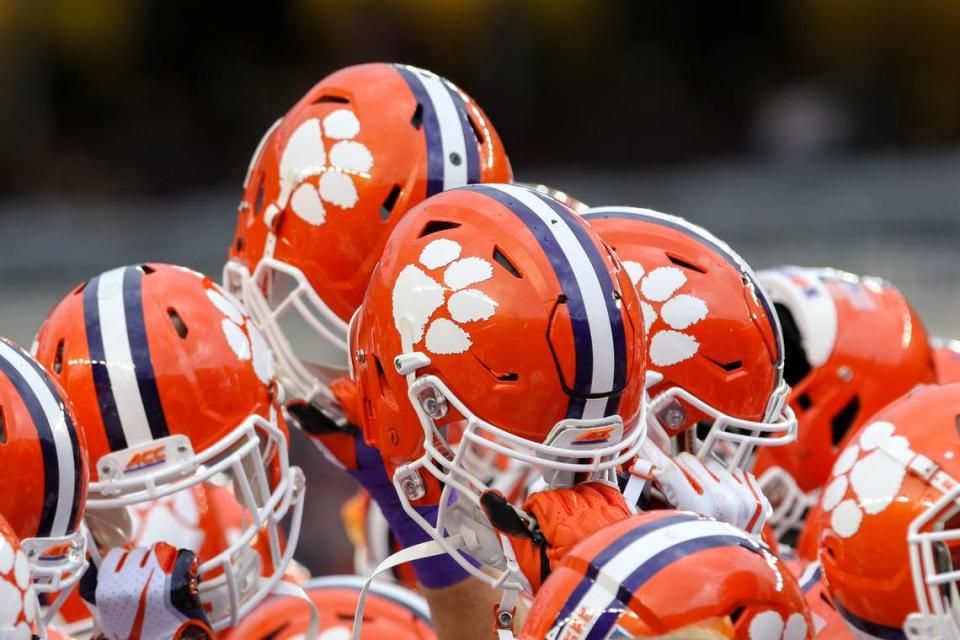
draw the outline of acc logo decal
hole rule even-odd
[[[909,451],[909,442],[905,436],[894,435],[895,427],[891,422],[879,421],[871,424],[862,431],[856,443],[850,444],[839,456],[832,470],[833,479],[824,491],[822,501],[822,509],[829,514],[832,530],[842,538],[849,538],[858,532],[865,514],[874,516],[884,511],[896,498],[906,475],[906,467],[879,447]]]
[[[158,447],[135,453],[128,461],[124,469],[124,474],[131,473],[158,464],[165,462],[165,447],[161,445]]]
[[[350,109],[337,109],[321,120],[314,118],[305,121],[294,131],[287,142],[280,161],[281,201],[287,196],[294,214],[310,224],[319,226],[325,222],[326,212],[325,203],[345,210],[354,207],[359,198],[353,177],[369,179],[374,160],[367,146],[353,140],[360,132],[360,122]],[[324,142],[324,136],[335,141],[328,154]],[[316,183],[306,179],[314,176],[320,176]]]
[[[610,439],[614,431],[614,427],[604,427],[602,428],[592,429],[581,434],[570,443],[574,445],[597,444],[606,442]]]
[[[642,264],[625,260],[624,265],[631,280],[640,295],[646,333],[648,337],[650,363],[662,367],[677,364],[691,358],[699,349],[699,342],[692,335],[682,332],[705,318],[708,313],[707,305],[702,299],[686,294],[674,295],[687,281],[686,275],[677,267],[659,267],[646,274]],[[650,330],[659,318],[667,325],[667,329],[661,329],[650,335]],[[659,305],[659,311],[654,305]]]
[[[460,258],[463,246],[453,240],[441,238],[431,241],[421,252],[418,263],[430,271],[443,267],[442,284],[416,265],[408,265],[400,273],[392,291],[393,316],[398,331],[403,336],[409,331],[411,344],[415,345],[424,340],[427,351],[439,355],[460,354],[466,352],[472,344],[470,334],[460,325],[488,319],[495,314],[498,303],[479,290],[467,287],[491,279],[494,267],[487,260],[477,257]],[[450,318],[430,318],[445,304]],[[453,293],[447,298],[448,291]]]

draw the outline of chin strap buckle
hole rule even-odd
[[[493,605],[494,617],[494,630],[497,634],[498,640],[515,640],[514,629],[515,617],[519,592],[512,589],[505,589],[502,594],[501,601]]]

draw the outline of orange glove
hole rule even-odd
[[[517,561],[535,593],[549,575],[552,567],[578,542],[609,525],[629,517],[631,513],[619,489],[602,483],[590,482],[567,488],[549,489],[532,494],[523,505],[523,512],[516,509],[498,491],[488,490],[481,495],[481,503],[494,526],[509,537]]]

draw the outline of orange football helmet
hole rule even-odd
[[[479,106],[454,84],[428,71],[400,64],[367,64],[344,68],[323,79],[270,128],[254,153],[245,182],[235,237],[224,272],[224,284],[242,299],[264,331],[277,359],[280,378],[294,398],[308,400],[327,407],[333,400],[327,386],[333,377],[343,374],[347,363],[347,323],[361,302],[369,279],[391,230],[411,207],[440,191],[471,183],[511,181],[512,172],[498,134]]]
[[[159,264],[146,264],[110,270],[78,286],[55,307],[37,335],[37,358],[56,374],[73,401],[88,444],[92,465],[87,518],[160,499],[210,481],[231,485],[244,513],[244,530],[225,550],[201,562],[201,595],[216,630],[235,623],[265,597],[287,568],[298,538],[302,514],[304,481],[301,470],[288,464],[288,434],[279,411],[279,388],[274,379],[272,357],[263,338],[237,301],[208,278],[186,268]],[[269,562],[263,562],[250,543],[260,535],[269,540]],[[289,543],[285,549],[278,524],[290,514]],[[261,576],[266,566],[273,572]]]
[[[479,526],[468,553],[492,567],[503,563],[501,549],[478,502],[487,485],[462,463],[471,446],[517,459],[540,468],[549,486],[560,486],[591,477],[613,478],[616,467],[630,459],[641,445],[645,430],[643,329],[634,289],[617,259],[580,218],[557,201],[526,188],[510,185],[475,185],[441,193],[411,210],[392,233],[351,330],[352,367],[363,404],[365,438],[381,452],[408,513],[466,569],[481,580],[489,578],[443,539],[443,528]],[[411,507],[412,500],[440,505],[438,524],[434,528]],[[455,424],[459,445],[454,452],[446,430]],[[444,485],[438,495],[436,478]]]
[[[948,385],[927,385],[914,390],[870,418],[869,422],[853,433],[833,466],[830,480],[820,499],[820,559],[830,592],[839,611],[855,634],[863,637],[960,639],[960,434],[960,382]]]
[[[900,292],[884,280],[857,276],[836,270],[784,267],[759,273],[760,281],[774,302],[784,328],[786,351],[785,381],[793,387],[790,404],[801,423],[796,442],[785,447],[760,450],[754,470],[763,489],[775,507],[770,520],[779,536],[794,530],[808,508],[815,502],[818,489],[824,484],[838,452],[844,447],[846,435],[878,410],[918,384],[933,382],[935,378],[930,347],[922,322]]]
[[[21,548],[18,536],[6,519],[0,514],[0,636],[6,640],[32,640],[42,624],[39,613],[39,607],[31,573],[31,562]]]
[[[960,382],[960,341],[938,337],[934,337],[929,341],[933,353],[934,365],[938,384],[943,384],[954,382]]]
[[[5,479],[0,495],[0,510],[15,533],[30,565],[35,591],[39,593],[63,592],[63,596],[50,603],[49,616],[53,615],[77,583],[86,567],[86,539],[80,526],[84,513],[88,483],[87,450],[84,436],[77,423],[71,404],[59,383],[28,353],[10,341],[0,337],[0,465]]]
[[[666,510],[641,513],[597,532],[573,548],[553,570],[535,598],[519,637],[523,640],[553,638],[557,640],[635,638],[656,636],[703,624],[728,632],[720,635],[746,640],[799,640],[813,638],[814,630],[802,591],[787,567],[757,539],[730,525],[683,512]]]
[[[650,389],[651,401],[648,416],[651,438],[663,433],[682,450],[689,450],[704,459],[716,451],[732,466],[748,465],[753,447],[785,445],[796,437],[796,419],[785,403],[789,389],[783,378],[784,350],[779,321],[772,304],[747,263],[723,242],[704,229],[681,218],[645,209],[625,207],[601,207],[588,210],[582,215],[620,257],[639,293],[648,341],[647,366],[664,377]],[[669,452],[666,442],[658,442]]]
[[[367,597],[360,640],[434,640],[435,636],[427,602],[415,593],[396,585],[377,581],[373,583]],[[364,579],[357,576],[336,575],[312,579],[301,586],[316,607],[320,617],[320,639],[343,640],[351,637],[355,610]],[[272,596],[227,635],[224,640],[291,640],[303,638],[309,623],[309,610],[305,602],[297,598],[285,596]]]

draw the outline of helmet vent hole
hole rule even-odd
[[[188,334],[188,329],[186,325],[175,309],[171,308],[168,308],[167,312],[172,324],[174,327],[178,335],[181,339],[185,339]]]
[[[792,313],[786,306],[775,302],[775,310],[780,320],[784,343],[784,379],[791,387],[801,380],[810,372],[812,367],[807,359],[800,332]]]
[[[742,368],[742,361],[731,361],[726,363],[707,357],[708,360],[713,363],[720,368],[729,373],[738,370]]]
[[[667,257],[671,263],[684,269],[695,271],[701,273],[706,273],[706,269],[703,268],[679,257],[668,253]]]
[[[497,375],[497,380],[505,382],[515,382],[519,380],[519,375],[513,371],[509,373]]]
[[[243,251],[244,245],[244,241],[242,237],[238,236],[235,241],[235,249],[238,253],[239,252]]]
[[[467,119],[474,133],[477,140],[478,144],[482,145],[484,142],[484,138],[482,134],[480,129],[473,118],[468,116]]]
[[[257,193],[254,205],[254,215],[260,215],[262,211],[263,204],[264,198],[264,176],[261,175],[257,191]]]
[[[421,128],[423,119],[423,105],[420,103],[418,103],[414,112],[411,118],[411,124],[414,128],[418,130]]]
[[[53,365],[52,369],[57,375],[61,374],[62,370],[63,353],[64,345],[64,340],[62,337],[58,342]]]
[[[427,223],[419,235],[420,238],[443,231],[457,228],[461,226],[459,223],[435,220]]]
[[[808,393],[802,393],[797,398],[797,402],[800,407],[805,410],[809,410],[812,406],[812,401]]]
[[[392,390],[386,377],[384,369],[380,360],[375,354],[373,357],[377,375],[377,381],[382,399],[395,409],[398,406]]]
[[[350,100],[344,97],[331,95],[322,95],[312,102],[315,104],[330,103],[345,104],[349,104]]]
[[[400,185],[394,185],[390,192],[389,192],[382,205],[380,211],[380,216],[382,221],[386,221],[390,216],[394,207],[395,206],[401,191]]]
[[[735,624],[743,614],[745,610],[745,606],[740,606],[731,613],[730,616],[731,621]]]
[[[142,264],[141,263],[140,268],[144,275],[149,275],[155,272],[156,270],[152,267],[146,264]]]
[[[0,408],[0,445],[5,445],[7,441],[7,433],[4,414],[2,405]]]
[[[522,278],[522,276],[516,267],[500,249],[501,248],[495,246],[493,253],[493,260],[503,267],[512,275],[517,278]]]
[[[832,443],[835,448],[841,442],[856,418],[860,407],[859,398],[855,396],[836,414],[831,421],[832,433]]]

